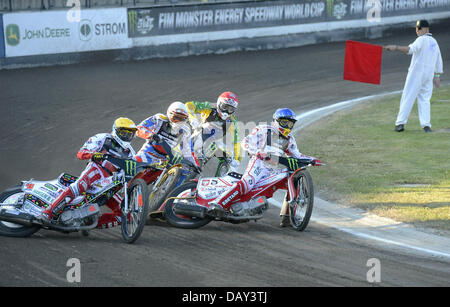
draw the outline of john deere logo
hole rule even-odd
[[[80,40],[84,41],[88,41],[92,38],[93,34],[92,29],[92,25],[90,20],[84,19],[86,20],[82,20],[79,25],[79,34]]]
[[[19,44],[20,40],[20,31],[18,25],[14,24],[9,24],[11,25],[7,25],[5,33],[6,39],[7,44],[11,46],[16,46]]]

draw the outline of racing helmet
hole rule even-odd
[[[168,116],[170,122],[174,124],[186,122],[187,119],[189,114],[187,108],[184,103],[177,101],[172,103],[171,103],[167,111],[167,118]]]
[[[131,119],[123,117],[122,117],[115,119],[112,129],[112,135],[119,143],[124,142],[130,142],[134,137],[137,130],[137,128],[135,124]]]
[[[224,92],[218,97],[217,102],[217,110],[219,117],[223,120],[225,120],[229,118],[236,110],[239,102],[237,97],[234,93],[227,91],[228,92]]]
[[[290,109],[288,108],[279,108],[281,109],[277,109],[273,115],[273,120],[272,125],[279,131],[282,136],[287,137],[292,130],[297,120],[296,121],[296,116],[294,112]]]

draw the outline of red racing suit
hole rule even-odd
[[[90,161],[78,179],[67,187],[65,191],[55,199],[54,203],[43,212],[51,217],[57,209],[62,209],[68,203],[65,199],[70,198],[70,201],[86,192],[96,193],[94,192],[104,187],[108,179],[112,178],[112,174],[118,170],[115,165],[107,161],[96,162]],[[81,160],[90,160],[95,152],[99,152],[120,158],[125,158],[130,159],[135,156],[135,152],[129,143],[121,141],[117,141],[113,135],[108,133],[101,133],[89,138],[77,153],[77,158]],[[119,225],[121,212],[119,204],[122,202],[122,198],[116,194],[105,205],[113,211],[110,213],[103,213],[98,222],[98,228],[106,228]],[[61,208],[56,207],[61,206]]]

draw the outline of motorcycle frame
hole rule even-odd
[[[295,186],[295,176],[300,172],[307,168],[306,167],[302,167],[294,171],[286,170],[286,176],[276,181],[268,183],[268,184],[260,187],[243,196],[229,204],[227,207],[229,207],[233,204],[239,202],[245,202],[249,201],[254,198],[261,196],[268,198],[266,199],[272,198],[275,191],[280,190],[287,190],[287,198],[289,202],[293,201],[299,194]],[[199,205],[204,207],[209,208],[208,200],[202,199],[197,197],[195,202]],[[166,204],[167,200],[160,206],[159,210],[163,210]],[[195,180],[198,182],[197,189],[199,189],[199,180]]]

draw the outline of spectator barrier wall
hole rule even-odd
[[[450,20],[450,0],[281,0],[277,1],[240,2],[148,7],[81,9],[73,8],[62,10],[5,13],[0,16],[4,37],[0,44],[0,67],[78,62],[101,57],[119,60],[180,56],[209,53],[221,53],[230,51],[278,48],[349,39],[379,37],[384,33],[397,27],[406,27],[413,28],[417,19],[426,19],[437,22]]]

